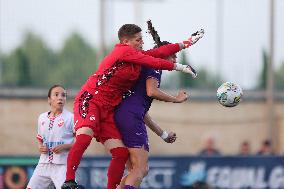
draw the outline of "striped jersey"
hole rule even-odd
[[[69,144],[73,143],[74,137],[74,131],[73,126],[74,128],[73,119],[73,113],[70,112],[64,109],[63,112],[55,117],[52,117],[48,114],[51,112],[46,112],[41,114],[38,119],[38,130],[37,139],[43,143],[43,145],[47,146],[49,150],[47,154],[41,154],[40,157],[39,163],[66,164],[67,160],[68,151],[63,151],[60,153],[56,154],[52,152],[52,148],[53,148],[58,145],[63,144]]]

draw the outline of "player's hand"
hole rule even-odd
[[[181,71],[188,74],[191,74],[193,78],[196,78],[197,77],[197,73],[193,67],[189,65],[185,65],[177,63],[175,63],[175,65],[174,69],[178,71]]]
[[[193,45],[194,44],[200,39],[204,36],[204,29],[200,29],[200,30],[192,34],[190,38],[182,42],[184,46],[184,48],[188,48],[188,47]]]
[[[47,154],[48,152],[48,148],[45,146],[41,144],[39,144],[38,149],[39,147],[39,152],[43,154]]]
[[[64,150],[66,149],[66,145],[64,144],[60,144],[62,145],[58,145],[53,148],[52,147],[52,152],[54,152],[56,154],[60,153]]]
[[[187,100],[188,99],[188,95],[185,90],[180,90],[177,95],[176,98],[177,99],[176,103],[181,103]]]
[[[176,141],[177,135],[176,137],[176,133],[172,132],[171,132],[167,135],[169,136],[165,139],[163,140],[168,143],[172,143]]]
[[[192,75],[193,78],[196,78],[197,76],[197,72],[196,72],[194,68],[193,70],[193,67],[189,65],[185,65],[185,67],[183,71],[184,73],[188,73]]]

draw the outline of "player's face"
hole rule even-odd
[[[58,110],[62,110],[65,104],[66,100],[66,91],[61,87],[57,87],[53,88],[51,92],[50,97],[48,97],[48,101],[52,109],[53,108]]]
[[[138,50],[142,50],[143,48],[143,44],[144,44],[141,32],[140,32],[136,34],[132,37],[133,38],[128,39],[126,43],[127,44]]]

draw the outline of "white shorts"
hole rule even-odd
[[[60,189],[64,182],[66,177],[66,165],[64,164],[57,164],[45,163],[41,163],[37,165],[29,182],[27,186],[27,189],[47,189],[54,188],[51,186],[55,186],[57,188],[55,189]]]

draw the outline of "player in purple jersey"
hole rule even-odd
[[[140,76],[134,88],[128,93],[124,95],[122,103],[116,108],[115,116],[116,124],[122,136],[122,140],[129,150],[130,156],[131,168],[128,175],[123,179],[120,185],[120,189],[134,189],[139,187],[143,179],[147,175],[148,169],[148,156],[149,148],[147,131],[145,125],[145,124],[159,136],[161,136],[166,142],[171,143],[176,140],[176,134],[172,132],[168,133],[160,128],[157,123],[154,122],[148,113],[150,107],[153,99],[162,100],[160,101],[179,103],[183,102],[189,97],[184,90],[179,91],[177,95],[173,96],[166,93],[159,89],[160,85],[162,71],[151,69],[153,68],[142,67]],[[176,60],[176,56],[172,55],[166,59],[175,62]],[[168,44],[168,42],[162,42],[162,45]]]

